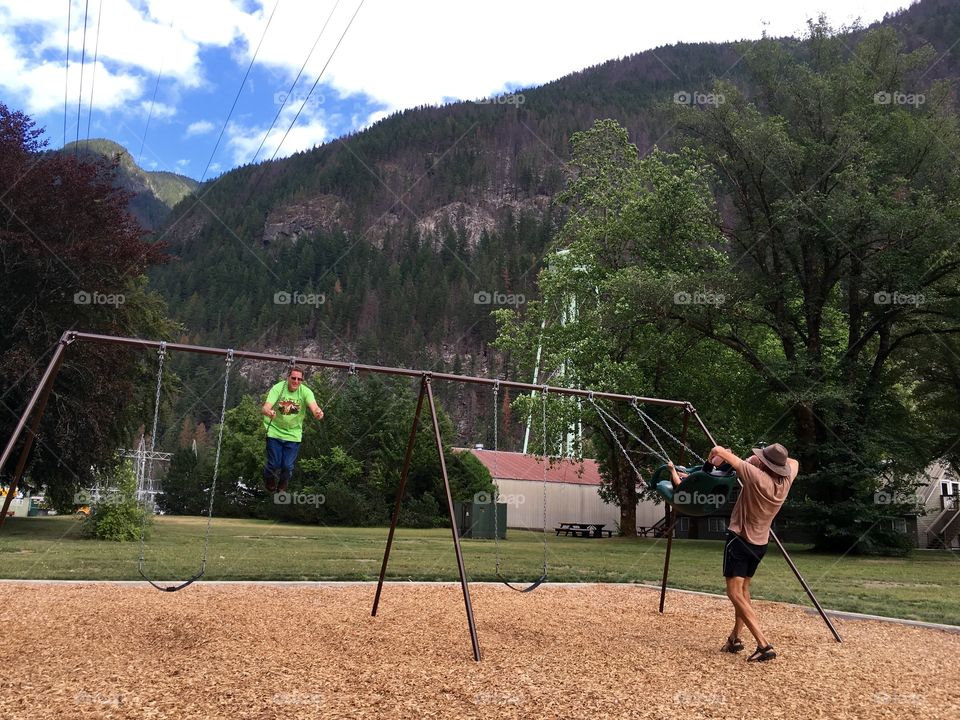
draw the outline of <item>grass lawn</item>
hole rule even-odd
[[[376,580],[387,535],[387,528],[338,528],[284,524],[253,520],[214,519],[205,580]],[[789,552],[825,608],[960,625],[960,556],[944,551],[916,551],[908,558],[846,557],[813,554],[801,546],[788,546]],[[138,543],[114,543],[81,539],[78,520],[71,517],[9,518],[0,534],[0,577],[15,579],[67,579],[104,580],[137,579]],[[605,539],[557,538],[551,533],[548,539],[549,580],[559,582],[639,582],[660,584],[665,546],[665,540],[616,538]],[[205,518],[159,517],[146,547],[147,574],[164,579],[184,579],[198,570],[204,544]],[[455,580],[457,576],[450,530],[397,529],[387,575],[392,580]],[[722,593],[721,541],[675,541],[670,568],[670,587]],[[539,576],[543,550],[541,533],[513,531],[500,543],[503,575],[518,581],[531,581]],[[773,543],[752,586],[754,598],[801,603],[809,601]],[[462,543],[468,575],[474,581],[495,580],[495,542],[464,539]]]

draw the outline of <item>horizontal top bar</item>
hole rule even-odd
[[[68,344],[76,340],[158,349],[163,344],[167,350],[173,350],[213,355],[226,356],[232,351],[232,357],[275,362],[295,362],[300,365],[330,368],[355,372],[364,372],[414,377],[429,377],[434,379],[546,392],[561,395],[595,398],[683,408],[696,416],[696,411],[692,404],[686,401],[664,399],[536,384],[393,367],[379,366],[295,356],[289,356],[240,350],[233,350],[177,343],[162,343],[158,341],[72,331],[67,331],[60,340]]]

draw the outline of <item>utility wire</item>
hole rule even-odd
[[[357,15],[364,4],[365,0],[361,1],[328,58],[313,84],[310,90],[287,129],[283,137],[271,157],[271,162],[275,159],[284,142],[291,131],[313,92],[317,86]]]
[[[67,133],[68,98],[69,78],[70,37],[72,14],[72,0],[67,0],[68,8],[67,37],[65,69],[64,113],[63,132],[63,145],[65,148]]]
[[[97,15],[97,27],[95,41],[95,50],[93,64],[89,105],[87,133],[86,134],[86,142],[89,147],[93,103],[96,71],[98,56],[99,39],[102,14],[103,0],[100,0]]]
[[[160,82],[162,74],[164,68],[162,60],[161,65],[157,76],[146,123],[141,141],[141,145],[138,153],[137,162],[138,167],[141,163],[141,159],[147,133],[152,116]]]
[[[239,87],[230,110],[218,137],[214,148],[199,181],[202,184],[204,180],[221,141],[226,128],[232,115],[263,42],[280,1],[281,0],[277,0],[265,27],[259,43]]]
[[[257,158],[265,143],[276,124],[288,99],[292,97],[294,89],[319,42],[323,34],[339,4],[340,0],[337,0],[315,40],[313,45],[291,85],[270,126],[264,136],[250,164],[255,164]]]
[[[74,153],[75,155],[79,148],[79,142],[81,122],[81,114],[83,90],[83,76],[85,59],[86,39],[88,22],[89,0],[85,0],[84,20],[84,24],[81,59],[80,70],[80,82],[78,94],[78,106],[76,136],[76,142]]]

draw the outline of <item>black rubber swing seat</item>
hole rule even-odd
[[[689,468],[677,466],[678,474],[688,473],[679,486],[674,487],[671,481],[669,467],[663,464],[650,477],[647,485],[656,492],[677,511],[689,516],[706,516],[716,513],[727,501],[732,490],[737,485],[737,474],[732,470],[725,473],[704,471],[701,466]]]

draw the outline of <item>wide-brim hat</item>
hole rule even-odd
[[[755,448],[751,452],[769,469],[776,475],[785,477],[789,476],[790,469],[787,463],[788,457],[788,452],[783,445],[777,443],[761,449]]]

